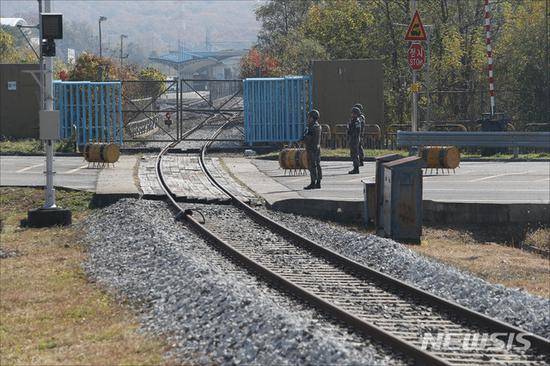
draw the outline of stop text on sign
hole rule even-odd
[[[413,43],[409,48],[408,53],[408,61],[409,65],[412,70],[420,70],[426,62],[426,56],[425,51],[421,44],[417,43]]]

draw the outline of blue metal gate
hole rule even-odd
[[[302,137],[305,125],[306,115],[312,104],[312,97],[311,78],[307,76],[290,76],[282,78],[248,78],[243,81],[244,117],[245,139],[246,143],[292,142],[299,141]]]
[[[67,139],[73,137],[73,133],[76,133],[76,140],[78,145],[94,142],[108,142],[121,144],[123,143],[122,89],[120,82],[94,82],[80,81],[76,82],[56,81],[54,87],[55,108],[60,111],[61,139]]]

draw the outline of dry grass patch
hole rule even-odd
[[[162,355],[166,347],[160,340],[145,336],[138,331],[139,324],[128,308],[116,302],[111,296],[87,281],[81,265],[86,255],[84,248],[80,245],[82,235],[77,228],[24,229],[18,227],[19,220],[25,217],[27,208],[38,207],[42,202],[43,190],[0,188],[0,216],[3,222],[0,249],[5,255],[0,261],[0,365],[23,364],[163,364]],[[79,222],[87,213],[87,207],[90,197],[88,193],[58,191],[60,205],[73,210],[73,221]]]
[[[490,282],[523,289],[533,294],[548,298],[550,298],[550,261],[546,258],[536,254],[526,252],[519,249],[489,242],[479,241],[467,232],[449,229],[424,228],[422,246],[408,246],[413,250],[472,273]]]
[[[548,251],[550,251],[550,228],[541,228],[527,233],[525,240],[525,244],[541,249]]]

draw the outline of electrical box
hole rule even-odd
[[[383,164],[389,162],[403,158],[398,154],[388,154],[382,156],[376,157],[375,180],[376,184],[375,191],[375,210],[373,213],[373,219],[375,226],[377,235],[384,236],[383,221],[382,216],[383,218],[384,176],[384,168]]]
[[[422,234],[422,169],[424,162],[420,157],[415,156],[411,156],[383,164],[384,168],[383,213],[383,227],[385,236],[400,241],[412,243],[420,243],[420,238]]]
[[[58,13],[41,13],[42,35],[42,39],[63,39],[63,29],[62,14]]]
[[[39,113],[39,136],[41,140],[60,140],[60,115],[59,111],[52,111],[41,110]]]

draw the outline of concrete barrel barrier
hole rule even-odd
[[[93,144],[86,144],[84,148],[84,157],[86,161],[90,162],[109,163],[113,163],[117,162],[120,156],[120,150],[118,145],[110,143],[95,143]]]
[[[426,165],[426,168],[433,168],[454,169],[458,167],[460,163],[460,153],[457,147],[451,146],[425,146],[420,148],[419,152],[419,156],[422,158]]]

